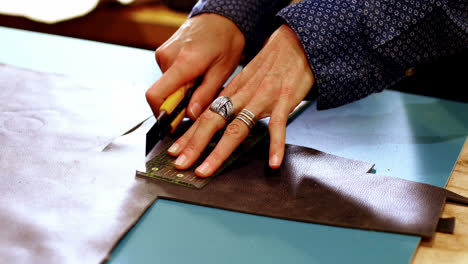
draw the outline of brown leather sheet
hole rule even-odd
[[[141,143],[121,144],[110,152],[100,151],[108,142],[149,115],[143,94],[139,92],[140,88],[108,82],[88,81],[78,81],[55,75],[29,71],[0,64],[0,249],[0,263],[99,263],[106,257],[114,245],[135,222],[157,196],[146,189],[148,185],[134,180],[134,172],[137,161],[144,160],[144,134],[139,136]],[[134,95],[140,93],[141,100]]]
[[[202,189],[193,189],[158,180],[145,178],[155,183],[159,198],[169,199],[236,211],[293,220],[353,228],[416,235],[427,239],[432,237],[437,228],[442,209],[446,200],[468,204],[468,199],[438,187],[397,178],[368,173],[374,165],[366,162],[351,160],[303,147],[291,145],[286,146],[285,159],[279,170],[271,170],[268,166],[268,144],[261,144],[232,166],[214,179]],[[439,230],[446,232],[452,231],[445,225],[440,225]],[[162,150],[157,148],[168,144],[162,141],[153,152],[157,153]]]

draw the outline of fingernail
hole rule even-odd
[[[197,173],[198,171],[198,175],[204,177],[206,177],[210,175],[210,167],[208,162],[203,162],[202,165],[199,166],[196,170]]]
[[[169,153],[172,154],[177,154],[177,153],[179,149],[179,144],[175,143],[173,144],[172,144],[170,148],[168,150]]]
[[[179,156],[174,163],[177,166],[183,166],[186,162],[187,159],[185,155],[183,154]]]
[[[279,167],[280,163],[280,159],[279,159],[278,155],[274,154],[276,155],[273,155],[270,159],[269,163],[270,167]]]
[[[202,108],[200,104],[198,103],[194,103],[194,104],[191,108],[191,113],[194,117],[198,117],[201,113],[202,112]]]

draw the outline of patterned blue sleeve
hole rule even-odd
[[[317,108],[324,109],[339,106],[364,97],[373,92],[378,92],[394,84],[405,76],[405,71],[413,67],[433,61],[443,56],[451,55],[468,47],[468,6],[464,0],[446,1],[429,0],[425,1],[407,0],[304,0],[284,8],[278,13],[298,35],[304,47],[315,76],[318,93]]]
[[[304,0],[285,7],[289,1],[269,0],[200,0],[194,8],[191,15],[209,12],[223,15],[234,21],[246,36],[247,50],[256,52],[271,31],[274,17],[288,24],[297,34],[304,48],[315,77],[318,96],[317,108],[324,109],[339,106],[359,99],[393,85],[404,77],[407,69],[433,61],[441,57],[450,55],[468,48],[468,6],[465,0]]]
[[[265,39],[274,31],[274,21],[276,13],[289,4],[290,0],[199,0],[190,13],[190,17],[204,13],[214,13],[222,15],[233,21],[243,33],[246,39],[246,46],[244,52],[248,57],[254,56],[261,48]]]

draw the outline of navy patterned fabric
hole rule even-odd
[[[257,51],[271,30],[272,21],[279,18],[296,32],[306,52],[308,60],[315,76],[318,93],[317,108],[324,109],[339,106],[364,97],[374,92],[380,91],[394,84],[405,76],[405,72],[409,69],[461,51],[468,48],[468,4],[463,0],[359,0],[304,0],[288,6],[286,1],[253,0],[249,1],[223,0],[200,0],[192,11],[191,16],[203,13],[216,13],[227,17],[236,23],[246,37],[248,52]]]
[[[192,10],[190,17],[203,13],[214,13],[222,15],[232,20],[240,29],[243,32],[246,39],[246,47],[244,52],[247,56],[249,58],[253,57],[261,48],[265,40],[275,29],[274,24],[275,14],[289,4],[290,0],[258,0],[254,1],[230,0],[217,0],[213,1],[207,0],[199,0]]]

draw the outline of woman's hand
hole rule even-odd
[[[270,144],[269,165],[273,168],[278,168],[281,164],[284,155],[286,128],[288,116],[292,111],[304,98],[311,88],[314,82],[314,77],[302,46],[294,31],[288,25],[282,25],[273,33],[257,56],[238,74],[220,94],[230,97],[237,113],[244,108],[249,109],[258,119],[269,117]],[[169,155],[178,156],[174,166],[178,169],[186,169],[194,164],[217,130],[221,129],[227,124],[222,116],[207,109],[200,116],[188,131],[169,148]],[[247,136],[249,132],[248,126],[239,119],[234,119],[227,127],[221,139],[207,158],[195,171],[198,176],[205,177],[212,175]]]
[[[200,87],[194,92],[187,111],[190,118],[196,119],[205,108],[211,103],[221,87],[238,65],[245,45],[245,39],[242,33],[232,21],[222,16],[215,14],[201,14],[187,20],[176,32],[172,37],[156,50],[156,60],[164,75],[150,87],[146,93],[147,101],[156,117],[159,113],[159,108],[166,98],[185,84],[203,75],[204,79]]]

